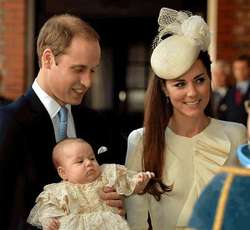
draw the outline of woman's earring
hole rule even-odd
[[[166,103],[168,104],[170,102],[169,98],[170,97],[166,95]]]

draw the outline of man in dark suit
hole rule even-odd
[[[32,229],[26,223],[26,219],[37,195],[41,192],[44,185],[58,181],[57,174],[52,165],[51,156],[52,150],[59,138],[59,122],[58,113],[62,107],[66,107],[68,111],[67,137],[81,137],[91,144],[95,151],[103,145],[110,149],[109,133],[105,123],[99,114],[81,105],[83,97],[91,84],[94,72],[100,61],[100,54],[99,37],[95,30],[79,18],[69,15],[59,15],[51,18],[46,22],[40,31],[37,42],[37,48],[40,70],[31,88],[21,97],[13,103],[0,109],[0,182],[1,186],[0,195],[2,213],[0,223],[0,229]],[[107,203],[123,211],[122,201],[115,191],[109,189],[102,193],[102,197],[107,200]],[[107,153],[97,156],[100,163],[111,161],[111,156]]]
[[[248,55],[241,55],[236,59],[234,60],[233,65],[232,67],[234,76],[236,81],[236,85],[229,89],[226,95],[222,101],[221,102],[219,108],[220,115],[220,119],[229,121],[233,121],[241,123],[245,125],[246,125],[247,121],[247,114],[244,108],[244,101],[250,99],[250,59]]]
[[[232,84],[231,83],[231,68],[228,62],[224,60],[220,59],[222,60],[218,60],[212,64],[212,86],[213,92],[212,90],[213,100],[213,108],[214,116],[219,119],[220,119],[221,115],[220,107],[223,100],[229,88]]]

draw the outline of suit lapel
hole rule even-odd
[[[30,119],[31,122],[28,122],[34,127],[31,127],[32,130],[36,128],[39,135],[44,140],[46,140],[49,145],[50,146],[54,146],[56,142],[55,139],[54,130],[52,122],[48,113],[46,109],[43,105],[40,100],[35,93],[32,88],[31,89],[30,88],[26,94],[25,93],[24,99],[27,100],[28,105],[27,107],[29,111],[27,113],[29,117],[23,118],[26,119]]]
[[[243,102],[246,100],[250,98],[250,82],[248,82],[248,87],[246,92],[243,96]]]

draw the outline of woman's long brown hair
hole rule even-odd
[[[156,76],[153,76],[150,80],[146,95],[145,103],[144,118],[144,129],[143,150],[142,165],[145,171],[150,171],[155,173],[155,178],[150,181],[144,191],[149,193],[153,195],[156,200],[159,201],[163,193],[172,191],[174,185],[165,185],[162,180],[165,158],[166,141],[165,134],[166,127],[168,126],[169,120],[173,113],[173,108],[171,104],[167,99],[162,89],[162,85],[166,82]],[[207,52],[200,52],[198,59],[200,59],[204,65],[207,70],[209,77],[211,78],[210,60],[209,56]],[[211,101],[210,100],[205,110],[205,114],[212,117]]]

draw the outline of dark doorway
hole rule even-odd
[[[78,15],[93,26],[100,35],[101,39],[103,66],[104,66],[96,84],[90,91],[85,101],[89,106],[101,111],[105,114],[110,124],[114,134],[119,133],[120,135],[114,135],[113,141],[117,163],[124,163],[126,151],[127,135],[134,129],[142,127],[143,119],[143,107],[145,91],[147,86],[148,79],[151,73],[149,62],[151,50],[151,44],[153,39],[157,32],[157,19],[160,8],[165,7],[173,8],[177,10],[188,10],[206,17],[207,1],[193,1],[177,0],[168,2],[159,0],[154,1],[148,0],[139,0],[135,1],[125,0],[114,1],[112,0],[92,0],[94,1],[81,0],[77,1],[67,0],[58,1],[54,0],[36,1],[36,35],[46,19],[54,14],[67,13]],[[38,70],[38,65],[35,69]]]

